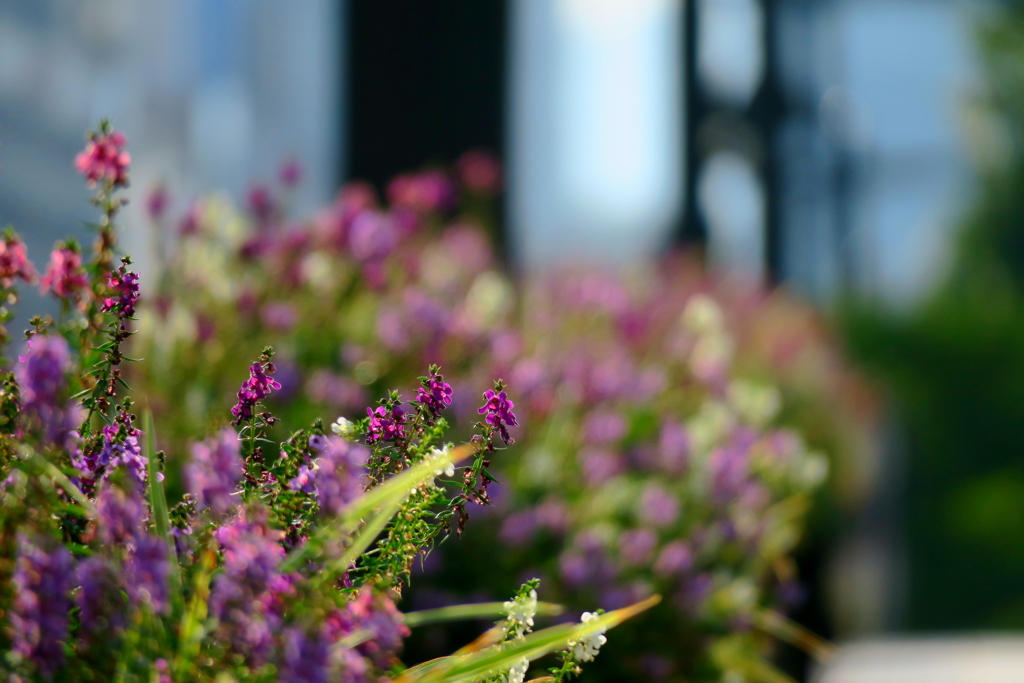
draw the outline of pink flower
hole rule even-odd
[[[131,160],[130,155],[122,149],[126,143],[126,138],[122,133],[114,131],[107,134],[93,134],[84,150],[75,157],[75,167],[84,176],[91,187],[100,181],[108,181],[115,187],[128,185],[127,171]]]
[[[287,187],[295,187],[301,180],[303,173],[302,167],[297,160],[292,159],[284,163],[279,170],[279,178],[282,184]]]
[[[145,199],[145,206],[147,215],[152,221],[156,222],[160,221],[163,217],[170,201],[168,192],[163,185],[156,185],[150,190]]]
[[[26,247],[19,237],[11,233],[7,233],[0,244],[0,284],[6,288],[11,287],[16,279],[20,279],[31,284],[36,278],[36,273],[33,264],[28,260]]]
[[[81,255],[68,247],[62,247],[52,251],[49,265],[40,283],[41,290],[43,294],[50,292],[59,297],[71,297],[89,286],[88,280],[85,272],[81,265]]]
[[[489,195],[495,194],[501,189],[502,181],[502,170],[500,162],[491,154],[482,150],[470,150],[462,155],[456,163],[458,175],[462,185],[473,191]]]

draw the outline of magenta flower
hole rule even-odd
[[[394,441],[404,437],[403,425],[404,411],[398,404],[390,409],[384,406],[380,406],[375,410],[371,408],[366,409],[370,419],[366,438],[368,445],[382,441]]]
[[[145,199],[145,207],[147,215],[153,222],[159,222],[163,217],[168,207],[170,200],[168,190],[162,185],[156,185],[150,190]]]
[[[113,566],[112,562],[102,555],[96,554],[80,563],[76,572],[77,583],[81,587],[76,596],[76,603],[80,611],[80,622],[82,630],[92,640],[109,638],[111,633],[123,629],[127,620],[127,605],[121,592],[127,589],[121,576],[121,571]]]
[[[281,384],[271,376],[276,370],[274,364],[268,360],[266,361],[257,361],[250,366],[250,376],[242,385],[237,394],[238,402],[231,410],[232,414],[235,418],[231,423],[236,426],[250,420],[254,417],[253,410],[258,403],[268,396],[272,391],[281,389]]]
[[[126,259],[122,260],[122,265],[115,271],[110,273],[108,277],[108,286],[113,295],[105,298],[101,306],[102,312],[113,312],[123,319],[133,318],[140,293],[139,277],[137,273],[127,270],[127,264],[131,262]]]
[[[286,162],[279,168],[279,179],[283,186],[291,188],[296,186],[301,181],[303,174],[303,170],[301,165],[298,161],[293,159]]]
[[[40,287],[43,294],[51,292],[58,297],[72,297],[89,286],[87,275],[81,265],[81,255],[71,248],[61,247],[51,252],[50,262],[40,283]]]
[[[485,423],[494,431],[499,432],[504,443],[508,444],[515,443],[508,431],[508,426],[518,426],[515,414],[511,411],[515,404],[507,396],[505,391],[488,390],[484,393],[485,405],[477,410],[478,414],[485,415]]]
[[[439,417],[444,409],[452,403],[453,388],[445,381],[436,366],[431,366],[428,377],[421,378],[422,385],[418,390],[417,399],[429,412],[435,419]]]
[[[128,167],[131,161],[130,155],[123,149],[126,143],[126,138],[122,133],[114,131],[107,134],[93,134],[84,150],[75,157],[75,167],[81,174],[85,176],[90,186],[95,186],[98,181],[108,181],[115,187],[127,185],[128,180],[127,175]]]
[[[12,286],[15,280],[20,279],[27,283],[35,282],[36,274],[33,264],[28,259],[26,246],[19,237],[9,232],[0,243],[0,284],[7,289]]]

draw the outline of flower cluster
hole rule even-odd
[[[373,410],[365,420],[336,422],[337,436],[325,434],[322,420],[275,441],[274,418],[261,403],[283,385],[273,378],[272,348],[266,347],[238,393],[233,424],[183,450],[155,451],[156,432],[147,410],[138,429],[128,386],[119,373],[120,352],[139,299],[138,277],[126,267],[110,268],[117,241],[111,221],[120,202],[111,192],[126,182],[123,138],[105,124],[76,162],[91,182],[104,185],[93,202],[104,209],[98,246],[88,264],[73,267],[95,275],[74,307],[64,307],[60,322],[35,317],[19,362],[3,379],[0,452],[0,539],[0,567],[0,618],[6,651],[0,653],[0,678],[12,681],[182,680],[386,682],[401,670],[403,682],[467,680],[459,666],[477,672],[474,681],[504,676],[521,683],[531,659],[567,646],[570,636],[563,626],[541,633],[527,654],[492,647],[448,657],[437,672],[432,663],[406,669],[398,658],[413,621],[429,624],[437,615],[405,615],[395,603],[407,586],[414,559],[424,557],[449,532],[456,513],[462,531],[467,500],[486,505],[487,467],[496,450],[489,427],[458,448],[443,441],[448,426],[439,414],[456,399],[434,365],[424,385],[430,399],[409,412],[395,391],[381,405],[398,430],[388,439]],[[518,640],[528,639],[538,601],[533,590],[516,598],[508,618]],[[182,472],[187,493],[164,489],[164,466]],[[440,473],[453,477],[462,458],[470,460],[455,481],[437,481]],[[458,608],[467,619],[482,615],[476,605]],[[48,280],[58,298],[68,278]],[[285,184],[297,182],[297,171],[284,176]]]
[[[232,424],[236,426],[254,419],[254,408],[273,391],[282,389],[282,385],[271,376],[277,369],[270,359],[270,355],[265,353],[260,359],[249,367],[250,376],[243,383],[237,394],[237,404],[231,408],[231,413],[235,419]]]
[[[89,286],[89,280],[82,266],[82,257],[76,248],[66,246],[57,248],[51,253],[49,265],[40,282],[41,291],[45,294],[51,292],[57,297],[70,298],[77,295]]]
[[[5,288],[10,288],[19,279],[26,283],[32,284],[36,278],[35,268],[27,256],[27,252],[24,242],[10,230],[4,233],[0,248],[0,284]]]
[[[428,376],[421,378],[421,386],[417,390],[417,400],[430,414],[434,418],[440,417],[445,408],[451,405],[453,390],[450,384],[446,383],[437,366],[431,366]]]
[[[258,329],[280,347],[279,374],[290,388],[276,395],[275,414],[302,420],[324,409],[350,417],[330,426],[334,435],[369,446],[369,482],[380,482],[405,468],[409,445],[441,424],[475,430],[481,460],[462,472],[466,487],[451,505],[453,526],[459,532],[472,505],[493,501],[500,514],[485,515],[466,539],[481,556],[496,557],[509,578],[534,569],[544,574],[546,590],[582,610],[596,603],[611,610],[656,591],[671,596],[662,616],[680,647],[666,651],[654,642],[642,657],[606,657],[609,677],[687,676],[704,646],[768,609],[787,609],[797,580],[790,554],[804,527],[799,502],[821,485],[829,467],[818,449],[849,457],[870,446],[862,436],[873,417],[872,404],[812,312],[781,295],[735,284],[709,274],[694,262],[674,255],[642,269],[618,272],[572,267],[519,280],[501,268],[490,235],[493,207],[487,201],[500,186],[500,166],[474,152],[447,174],[434,169],[396,179],[384,203],[366,183],[346,184],[332,204],[302,221],[283,216],[280,203],[242,235],[237,228],[244,220],[220,199],[203,200],[171,261],[161,306],[141,311],[150,326],[139,356],[173,348],[175,363],[147,370],[134,381],[166,397],[192,396],[196,405],[216,405],[216,397],[234,389],[225,348],[236,349]],[[464,595],[488,588],[461,574],[447,552],[451,544],[434,552],[428,573],[412,590],[412,600],[436,590]],[[294,448],[285,482],[296,499],[314,494],[318,472],[307,435]],[[171,399],[166,419],[178,441],[194,437],[185,404]],[[464,389],[495,377],[507,378],[515,393],[496,385],[476,404]],[[523,445],[523,458],[500,459],[490,474],[491,451],[514,440]],[[413,399],[403,403],[396,394],[367,409],[371,390],[401,385]],[[411,390],[403,382],[414,370],[438,362],[446,373],[433,368]],[[752,601],[725,600],[737,585],[752,586]],[[761,641],[740,632],[751,652],[764,650]],[[644,662],[661,661],[657,675]]]
[[[134,317],[140,291],[139,278],[137,273],[127,270],[127,266],[132,262],[126,257],[118,269],[110,274],[108,281],[108,286],[111,291],[112,295],[104,299],[100,309],[104,312],[113,312],[121,318],[129,319]]]
[[[484,421],[493,431],[498,432],[505,443],[510,444],[514,442],[508,431],[508,426],[517,426],[516,416],[512,411],[514,404],[507,396],[506,392],[502,390],[501,385],[496,385],[496,389],[484,392],[485,405],[478,409],[478,414],[485,415]]]
[[[128,181],[127,171],[131,161],[129,153],[124,150],[127,140],[121,132],[105,131],[91,134],[86,148],[76,156],[74,163],[76,168],[92,186],[100,182],[107,182],[114,186],[126,186]]]

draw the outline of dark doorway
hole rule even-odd
[[[431,163],[449,163],[469,148],[482,147],[501,155],[503,151],[506,31],[506,2],[497,0],[482,2],[470,0],[357,0],[347,3],[348,141],[347,177],[368,180],[379,187],[393,175]]]

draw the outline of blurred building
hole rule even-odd
[[[295,157],[304,164],[306,179],[293,199],[299,210],[330,200],[339,179],[341,152],[341,10],[332,0],[304,0],[286,3],[273,0],[153,0],[142,3],[125,0],[5,0],[0,8],[0,220],[16,225],[38,261],[55,240],[71,235],[88,241],[82,222],[95,219],[85,187],[73,169],[72,157],[84,144],[84,131],[95,127],[100,117],[108,117],[127,135],[133,157],[132,174],[134,207],[129,209],[126,247],[138,261],[146,262],[156,244],[145,231],[138,211],[144,191],[156,183],[166,183],[179,210],[195,197],[217,187],[239,197],[250,182],[274,180],[280,161]]]

